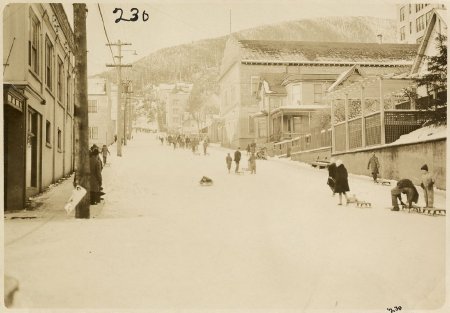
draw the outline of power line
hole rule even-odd
[[[105,25],[103,15],[100,6],[100,4],[98,4],[98,7],[102,22],[104,30],[105,35],[108,43],[110,45],[108,45],[110,50],[114,65],[115,63],[116,65],[114,55],[112,50],[110,42]]]

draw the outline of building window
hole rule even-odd
[[[260,80],[259,76],[251,76],[251,83],[250,81],[251,87],[250,85],[251,92],[251,96],[256,96],[257,94],[258,87],[259,81]]]
[[[98,101],[96,100],[88,100],[88,113],[97,113],[98,111]]]
[[[57,140],[57,147],[60,151],[62,147],[62,132],[58,127]]]
[[[416,6],[416,12],[417,12],[421,10],[425,7],[429,5],[427,4],[418,4],[414,5]]]
[[[409,14],[413,13],[412,12],[412,6],[413,5],[409,4]]]
[[[49,39],[47,37],[46,39],[45,58],[45,81],[50,90],[52,90],[52,74],[53,68],[52,64],[53,46]]]
[[[46,124],[46,142],[49,146],[51,143],[51,124],[47,119]]]
[[[31,13],[30,22],[31,26],[30,35],[28,46],[28,59],[29,65],[34,73],[38,74],[39,76],[39,35],[40,25],[39,20],[35,17],[33,13]]]
[[[404,21],[405,19],[405,6],[404,6],[400,8],[400,21]]]
[[[314,84],[314,104],[320,104],[322,101],[322,85],[320,84]]]
[[[400,30],[400,40],[403,41],[405,40],[405,27],[401,27]]]
[[[426,16],[422,15],[416,19],[416,32],[422,31],[425,27],[425,17]]]
[[[94,140],[98,139],[98,127],[89,127],[89,138],[92,139],[96,139]]]
[[[64,68],[62,60],[58,57],[58,67],[57,86],[57,97],[60,102],[64,101],[63,100],[63,82],[64,72]]]
[[[409,25],[409,33],[412,34],[412,30],[413,26],[412,27],[412,22],[410,22]]]
[[[292,86],[292,104],[295,105],[301,105],[301,84],[297,84]]]

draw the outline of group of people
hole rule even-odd
[[[107,162],[107,155],[110,153],[106,145],[103,145],[101,149],[95,144],[90,148],[89,154],[90,166],[90,204],[94,205],[98,203],[102,200],[101,196],[105,194],[102,190],[103,190],[102,183],[102,170],[104,166]],[[100,159],[100,153],[103,156]]]
[[[201,142],[203,147],[203,151],[204,155],[207,155],[207,149],[209,145],[209,141],[207,136],[201,140],[196,136],[190,136],[182,134],[172,135],[170,134],[166,136],[158,136],[158,138],[163,145],[166,141],[166,145],[173,146],[174,150],[178,147],[180,148],[191,149],[193,153],[196,153]]]
[[[256,174],[256,156],[254,152],[251,152],[248,161],[248,169],[250,170],[251,174]],[[234,154],[235,169],[235,173],[239,173],[239,167],[242,155],[240,151],[240,147],[238,147]],[[226,161],[228,172],[229,174],[230,172],[233,159],[230,154],[229,152],[226,157]]]
[[[339,201],[338,205],[342,205],[342,195],[344,195],[348,204],[349,200],[347,194],[350,190],[348,182],[348,173],[342,161],[331,158],[328,168],[328,178],[327,183],[330,187],[334,196],[337,192],[339,195]],[[418,202],[419,194],[413,182],[409,179],[401,179],[391,191],[392,211],[399,211],[399,200],[401,205],[412,208],[413,204]],[[428,170],[428,166],[426,164],[421,167],[421,186],[424,192],[425,208],[432,208],[434,204],[434,179],[432,175]],[[380,163],[374,152],[368,162],[367,169],[370,170],[374,183],[378,183],[378,175],[380,171]],[[401,196],[402,194],[406,194],[407,200],[407,204],[403,203]]]

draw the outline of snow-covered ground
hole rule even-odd
[[[447,125],[440,125],[438,126],[428,126],[420,128],[414,131],[404,135],[400,136],[401,137],[390,145],[399,144],[403,144],[419,142],[429,140],[437,139],[446,138],[447,134]]]
[[[386,312],[386,308],[401,306],[406,310],[439,308],[445,301],[445,218],[405,212],[390,212],[390,187],[377,185],[363,177],[351,176],[349,180],[351,191],[359,198],[372,203],[372,208],[358,208],[354,205],[339,206],[326,185],[327,172],[296,162],[275,159],[257,162],[257,175],[227,174],[225,159],[228,150],[213,146],[207,156],[192,154],[190,150],[174,149],[156,140],[156,134],[138,134],[123,148],[123,157],[119,159],[111,148],[110,166],[103,170],[106,202],[100,215],[93,219],[56,218],[44,223],[40,220],[5,220],[5,273],[18,279],[20,286],[15,303],[16,308],[61,308],[84,309],[91,308],[142,309],[160,311],[198,310],[211,311],[217,309],[234,311],[267,310],[275,311],[322,309],[333,310],[354,309],[358,312],[369,309]],[[204,174],[214,180],[214,186],[202,187],[198,182]],[[444,193],[437,193],[436,207],[445,207]],[[32,232],[13,241],[25,227],[34,227]],[[247,167],[244,152],[241,167]]]

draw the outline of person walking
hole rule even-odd
[[[241,157],[240,147],[237,147],[239,148],[235,151],[234,156],[235,165],[236,165],[235,169],[235,173],[238,173],[239,169],[239,164]]]
[[[228,171],[228,173],[230,173],[232,161],[232,157],[231,157],[230,153],[228,153],[226,158],[226,162]]]
[[[204,155],[208,154],[207,153],[208,142],[206,138],[203,140],[203,145]]]
[[[249,168],[251,172],[251,174],[256,174],[256,157],[254,152],[252,152],[249,159],[248,158],[249,164]]]
[[[433,177],[431,173],[428,172],[428,167],[426,164],[421,167],[422,176],[421,174],[421,186],[423,189],[424,193],[425,207],[428,208],[433,208],[434,204],[434,187],[433,187],[435,182]]]
[[[100,202],[100,194],[102,182],[102,176],[101,172],[102,170],[101,166],[101,162],[98,157],[99,153],[98,149],[93,149],[90,153],[90,159],[89,157],[90,163],[90,205],[94,205]]]
[[[333,158],[330,159],[330,163],[328,166],[328,173],[329,175],[327,180],[327,184],[330,188],[332,190],[332,194],[334,197],[335,193],[336,177],[336,160]]]
[[[349,200],[347,195],[346,192],[350,191],[348,183],[348,173],[342,161],[343,160],[337,160],[336,162],[335,181],[336,179],[335,185],[335,187],[334,191],[339,194],[339,201],[338,205],[342,205],[342,195],[343,193],[346,199],[346,204],[348,204]]]
[[[110,154],[110,152],[105,144],[104,146],[103,144],[101,152],[102,154],[103,160],[103,164],[106,165],[107,159],[107,154]]]
[[[368,170],[369,168],[372,175],[374,183],[378,182],[377,181],[377,177],[379,173],[380,165],[378,159],[375,154],[375,152],[373,152],[372,156],[369,160],[367,168]]]
[[[397,182],[396,188],[395,186],[391,191],[392,208],[391,211],[399,211],[398,200],[400,200],[400,204],[405,205],[402,201],[401,196],[402,193],[407,195],[408,208],[411,209],[412,207],[412,202],[417,203],[419,196],[417,190],[411,180],[407,179],[402,179]]]
[[[247,153],[248,156],[250,153],[250,144],[248,144],[246,149]]]

